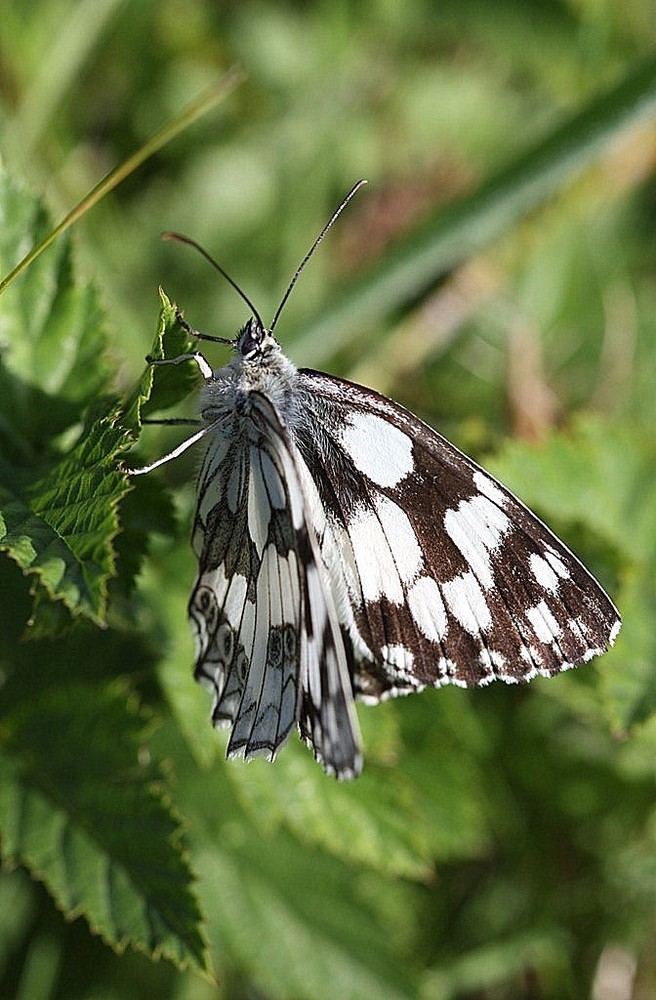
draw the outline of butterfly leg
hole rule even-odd
[[[141,423],[143,425],[188,426],[197,426],[203,422],[199,419],[191,418],[142,418]]]
[[[233,341],[227,338],[206,334],[192,327],[184,318],[183,314],[178,309],[176,312],[176,319],[178,323],[189,336],[198,339],[234,346]]]
[[[153,366],[160,365],[177,365],[189,360],[195,361],[204,379],[209,381],[213,376],[213,369],[205,357],[199,352],[188,352],[171,359],[156,359],[149,355],[146,356],[146,363]]]

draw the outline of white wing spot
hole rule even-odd
[[[550,643],[559,638],[562,634],[562,630],[545,601],[540,601],[538,604],[527,609],[526,616],[533,628],[536,636],[542,643]]]
[[[381,647],[381,653],[386,662],[397,669],[404,670],[411,670],[414,663],[414,655],[412,651],[403,646],[398,644],[392,645],[385,645]]]
[[[383,487],[392,487],[397,485],[413,471],[414,467],[411,438],[393,424],[383,418],[373,414],[353,411],[340,430],[341,441],[358,470],[363,473],[374,483]]]
[[[308,506],[310,517],[317,539],[322,540],[326,527],[326,512],[319,495],[316,484],[307,466],[300,453],[296,449],[295,454],[296,468]]]
[[[522,646],[520,649],[520,657],[524,662],[533,667],[533,672],[523,675],[525,680],[537,675],[538,665],[542,663],[542,658],[538,650],[532,646]]]
[[[559,584],[559,576],[550,563],[544,558],[536,553],[532,553],[529,560],[531,570],[536,580],[541,587],[552,594],[557,591]]]
[[[472,635],[476,635],[490,628],[492,624],[492,616],[481,587],[474,573],[466,572],[443,584],[443,590],[450,610],[462,627]]]
[[[234,627],[239,621],[247,600],[248,582],[247,578],[239,574],[235,574],[229,578],[225,578],[225,565],[223,564],[212,574],[205,574],[204,579],[214,590],[218,597],[223,598],[223,612]],[[219,574],[225,583],[216,581]]]
[[[400,578],[386,537],[377,516],[367,509],[360,508],[355,517],[349,522],[348,529],[364,599],[373,601],[385,596],[391,603],[399,605],[403,603],[404,597]]]
[[[495,482],[480,470],[474,473],[473,480],[475,485],[480,492],[495,504],[500,507],[506,507],[507,499],[503,492]]]
[[[502,671],[506,664],[506,658],[498,651],[484,647],[480,650],[479,657],[479,662],[481,666],[486,667],[495,671]]]
[[[569,578],[570,574],[569,570],[558,555],[550,550],[545,551],[545,558],[551,567],[561,579],[565,579]]]
[[[509,519],[485,496],[478,496],[461,502],[456,509],[448,510],[444,517],[444,526],[447,533],[464,557],[481,584],[486,589],[490,589],[494,584],[490,553],[497,549],[504,535],[512,527]]]
[[[199,486],[203,486],[207,479],[213,477],[226,458],[230,440],[219,433],[212,434],[203,459],[199,477]],[[217,502],[217,496],[216,489],[211,488],[204,490],[199,501],[197,513],[203,524],[207,523],[208,515]]]
[[[407,606],[419,629],[428,640],[438,642],[444,638],[447,632],[448,624],[446,611],[438,585],[431,577],[422,576],[408,589],[407,600]]]
[[[381,523],[382,529],[388,540],[389,546],[392,550],[398,573],[403,583],[409,584],[416,578],[423,566],[423,556],[417,537],[408,517],[404,510],[387,497],[380,495],[375,499],[375,508]]]
[[[610,646],[614,645],[616,639],[619,632],[621,628],[621,621],[618,619],[613,626],[610,633],[608,642],[609,641]]]
[[[577,617],[568,620],[568,627],[573,634],[579,633],[584,637],[588,637],[590,634],[590,629],[587,623],[581,617]]]
[[[542,662],[542,657],[539,650],[532,646],[522,646],[519,652],[520,659],[534,669],[526,674],[522,675],[524,680],[528,680],[532,677],[536,677],[539,667]]]
[[[381,646],[381,653],[384,659],[386,668],[394,680],[402,682],[406,686],[410,686],[417,690],[422,690],[424,686],[413,673],[414,661],[414,653],[402,645],[395,644]]]
[[[438,678],[434,683],[434,687],[439,687],[445,684],[449,683],[462,688],[467,688],[468,685],[466,681],[456,676],[456,664],[450,659],[444,657],[440,657],[437,666]]]

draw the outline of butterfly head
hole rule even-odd
[[[278,306],[269,329],[265,327],[257,311],[248,296],[223,268],[203,247],[194,240],[179,233],[167,232],[162,235],[164,239],[188,244],[198,251],[228,282],[251,310],[252,315],[233,340],[200,334],[187,327],[188,331],[201,338],[231,345],[240,357],[238,361],[258,365],[268,364],[274,356],[284,359],[286,368],[293,369],[293,365],[285,358],[281,349],[273,334],[280,315],[300,275],[316,249],[334,222],[354,195],[366,181],[360,179],[346,196],[321,231],[295,272]]]
[[[241,356],[242,360],[257,364],[264,362],[275,352],[280,350],[278,343],[275,338],[264,326],[258,316],[250,318],[238,333],[234,343],[235,349]]]

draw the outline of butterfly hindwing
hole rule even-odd
[[[453,446],[402,407],[366,388],[320,373],[302,370],[303,418],[294,425],[298,445],[316,489],[324,521],[318,526],[325,560],[337,587],[347,590],[349,607],[340,619],[355,637],[355,689],[369,701],[418,689],[427,684],[453,683],[465,686],[483,684],[496,678],[510,682],[558,672],[604,652],[620,626],[617,612],[601,588],[568,549],[520,501]],[[330,553],[336,548],[342,554],[339,565]]]
[[[194,543],[199,562],[199,578],[190,603],[190,615],[197,637],[196,677],[214,692],[214,724],[233,723],[228,752],[250,757],[261,752],[273,757],[296,723],[328,771],[348,778],[362,767],[345,649],[330,592],[326,590],[316,540],[308,520],[306,501],[296,469],[296,452],[271,401],[259,393],[250,393],[248,412],[226,416],[208,446],[199,477]]]
[[[248,664],[244,641],[249,644],[253,626],[254,589],[257,567],[249,541],[246,522],[239,504],[239,490],[228,503],[230,481],[243,474],[248,460],[247,450],[228,432],[227,421],[222,421],[210,438],[199,477],[197,506],[192,539],[194,549],[199,560],[200,574],[189,603],[189,616],[196,639],[197,653],[195,677],[214,694],[213,716],[214,725],[227,725],[233,723],[241,700]]]

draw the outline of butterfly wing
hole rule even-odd
[[[512,682],[553,674],[599,655],[613,642],[621,623],[612,602],[573,554],[512,494],[457,449],[404,408],[369,389],[317,372],[301,370],[294,436],[316,495],[312,510],[324,560],[336,593],[347,596],[337,603],[339,617],[352,642],[356,664],[353,681],[359,694],[370,701],[436,684],[482,685],[496,678]]]
[[[297,470],[297,453],[272,403],[258,392],[250,392],[247,412],[228,414],[210,440],[200,472],[193,542],[201,571],[188,608],[197,639],[196,677],[214,694],[213,722],[233,726],[227,754],[251,757],[261,752],[273,757],[296,723],[327,771],[348,778],[361,770],[361,753],[345,646]]]

